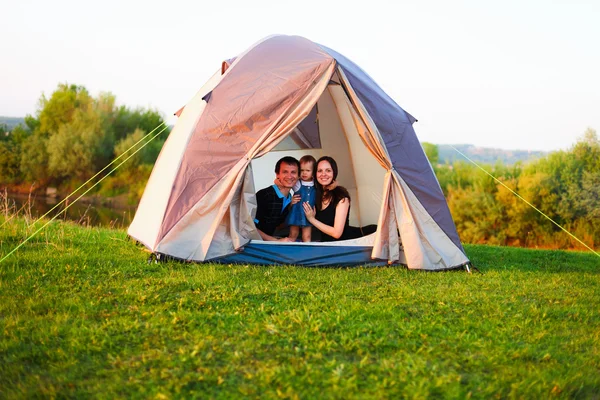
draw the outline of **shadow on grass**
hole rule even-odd
[[[493,270],[497,271],[512,270],[536,272],[554,272],[559,273],[572,272],[596,274],[600,274],[600,257],[591,252],[556,250],[527,249],[521,248],[484,245],[464,245],[467,255],[477,268],[484,272]]]
[[[483,273],[487,271],[504,271],[511,270],[531,272],[552,272],[561,273],[572,272],[596,274],[600,274],[600,257],[591,252],[579,251],[531,249],[521,248],[485,245],[465,245],[465,252],[477,270]],[[414,273],[429,273],[434,272],[457,273],[465,273],[465,269],[461,267],[447,270],[437,271],[409,270],[405,265],[398,264],[390,265],[287,265],[235,263],[195,262],[184,261],[170,257],[166,257],[157,264],[162,265],[168,264],[173,269],[204,268],[210,265],[223,267],[232,266],[249,266],[262,269],[283,267],[301,269],[336,269],[340,270],[362,268],[391,268],[405,270]]]

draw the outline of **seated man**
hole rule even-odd
[[[287,237],[279,239],[273,236],[277,227],[283,223],[289,211],[289,205],[299,201],[299,196],[292,197],[290,190],[294,187],[298,179],[300,166],[298,161],[293,157],[288,156],[280,159],[276,164],[275,170],[277,183],[261,190],[256,193],[257,203],[257,209],[256,216],[254,221],[261,238],[266,241],[290,241]]]

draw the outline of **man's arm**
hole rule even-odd
[[[257,230],[263,241],[275,241],[286,242],[290,242],[293,241],[288,238],[289,237],[278,238],[268,235],[257,228]]]
[[[288,241],[287,238],[288,237],[279,239],[264,232],[260,229],[259,225],[266,217],[269,202],[272,201],[269,191],[262,190],[256,193],[257,201],[257,209],[256,214],[255,221],[256,228],[263,241]]]
[[[265,233],[258,228],[257,229],[257,230],[263,241],[275,241],[278,239]]]
[[[257,208],[256,215],[254,221],[258,232],[262,240],[267,241],[271,241],[275,240],[275,238],[265,233],[258,227],[260,223],[265,217],[264,213],[265,211],[266,202],[268,202],[268,198],[265,191],[262,190],[256,193],[257,203]]]

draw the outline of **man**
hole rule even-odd
[[[298,180],[300,164],[294,157],[287,156],[280,159],[276,164],[275,170],[276,176],[276,184],[261,190],[256,193],[257,201],[257,209],[256,216],[254,221],[261,238],[266,241],[290,241],[287,237],[279,239],[273,236],[277,227],[284,222],[289,210],[289,205],[300,201],[299,196],[292,196],[290,191]]]

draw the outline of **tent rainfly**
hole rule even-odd
[[[438,270],[461,268],[469,264],[441,189],[412,126],[416,120],[395,103],[362,69],[339,53],[301,37],[276,35],[265,38],[234,59],[226,61],[190,101],[178,113],[179,117],[156,162],[128,233],[154,253],[184,260],[204,262],[305,265],[309,266],[402,264],[411,269]],[[340,172],[338,182],[349,190],[351,197],[350,222],[353,226],[377,225],[376,233],[353,240],[324,243],[285,243],[261,241],[254,224],[256,208],[256,191],[273,183],[275,161],[286,154],[298,158],[309,153],[317,159],[326,154],[337,160]]]

